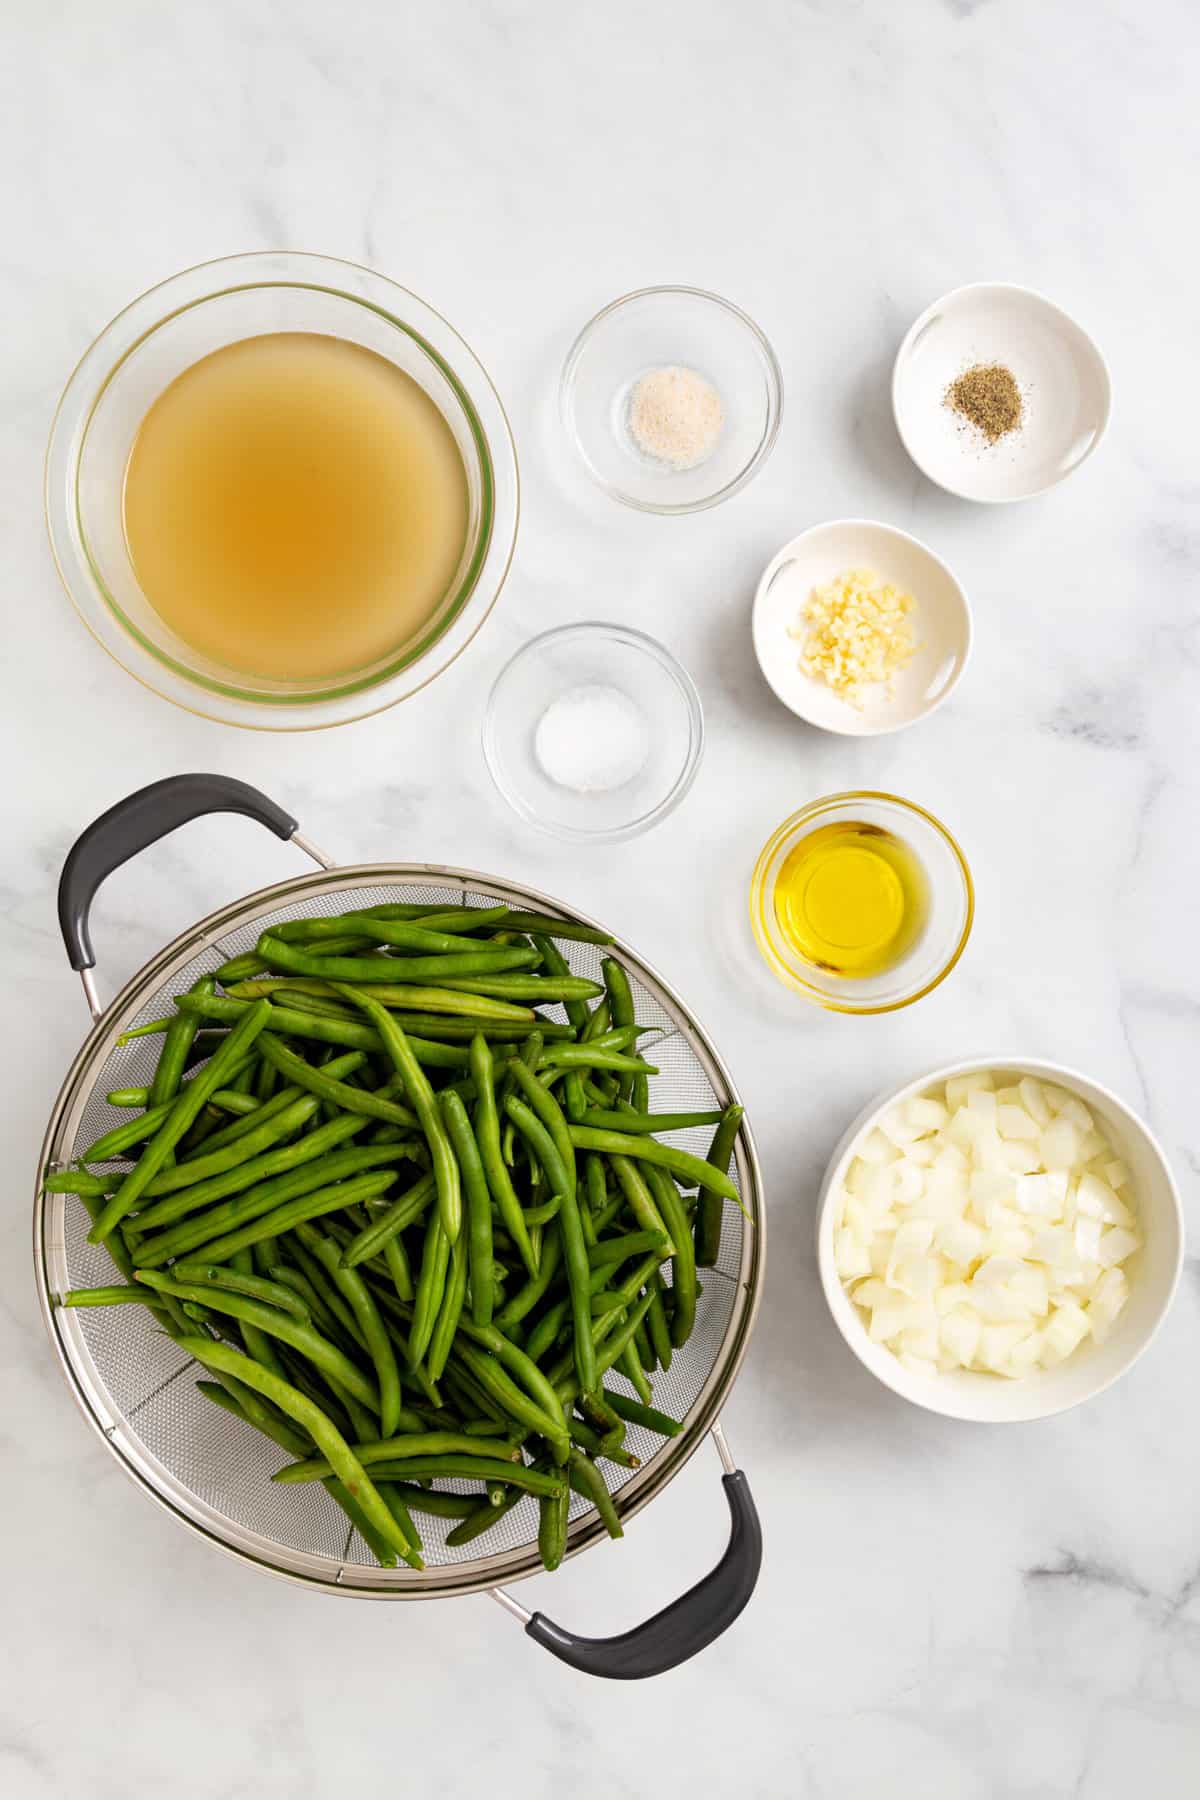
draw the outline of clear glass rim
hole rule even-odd
[[[851,790],[821,797],[790,815],[772,834],[758,856],[752,877],[749,906],[752,930],[762,957],[776,978],[809,1001],[829,1011],[856,1016],[877,1015],[899,1011],[921,999],[940,986],[960,960],[972,930],[975,906],[974,884],[964,852],[951,832],[935,815],[917,803],[881,790]],[[767,923],[768,904],[773,888],[768,885],[768,867],[782,844],[827,811],[860,802],[876,802],[920,818],[936,832],[949,851],[962,882],[963,920],[955,944],[934,975],[911,991],[891,1000],[858,1002],[839,1000],[802,980],[780,957],[771,939]]]
[[[247,252],[195,264],[158,282],[126,304],[92,340],[74,367],[56,407],[46,453],[44,501],[47,534],[59,577],[76,612],[101,647],[145,688],[199,716],[252,729],[286,731],[321,729],[371,716],[418,692],[460,656],[477,633],[503,590],[514,554],[519,514],[519,474],[511,428],[496,388],[473,350],[443,315],[416,294],[366,266],[314,253],[283,250]],[[481,517],[452,601],[421,640],[397,653],[384,668],[317,691],[273,694],[207,678],[154,647],[111,597],[92,557],[78,506],[77,485],[80,462],[95,407],[129,355],[159,327],[189,308],[228,294],[269,288],[310,290],[368,309],[417,345],[452,388],[461,405],[477,454],[483,497]],[[453,363],[412,320],[413,316],[452,339]],[[173,305],[165,302],[204,277],[205,287]],[[338,272],[365,288],[361,293],[337,281]],[[434,653],[461,633],[441,660]]]
[[[665,516],[695,513],[716,506],[742,489],[754,477],[773,449],[782,420],[784,389],[782,372],[772,345],[754,319],[734,303],[710,290],[679,284],[644,287],[619,296],[596,313],[579,332],[564,361],[559,386],[559,409],[564,430],[587,472],[599,488],[620,503],[640,511]],[[683,296],[713,304],[737,320],[754,339],[765,371],[768,395],[767,417],[758,444],[738,475],[712,494],[687,502],[656,502],[639,498],[603,478],[583,448],[574,420],[574,385],[579,364],[595,332],[624,307],[635,302],[664,296]]]
[[[695,682],[679,660],[657,640],[635,628],[606,621],[581,621],[551,628],[526,641],[507,660],[492,683],[484,711],[481,738],[485,763],[496,789],[518,815],[541,830],[564,841],[601,844],[630,839],[653,827],[679,805],[693,785],[702,760],[705,742],[703,706]],[[651,656],[672,679],[685,703],[689,725],[689,746],[684,765],[670,790],[655,806],[623,826],[597,829],[570,826],[547,820],[506,781],[496,741],[496,707],[505,682],[520,663],[553,643],[596,633],[616,638]]]

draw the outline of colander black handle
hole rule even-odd
[[[610,1638],[591,1638],[573,1634],[537,1612],[524,1625],[527,1634],[561,1660],[586,1673],[611,1679],[634,1680],[658,1675],[693,1657],[726,1631],[747,1605],[756,1585],[762,1558],[762,1529],[745,1473],[737,1469],[722,1477],[731,1520],[728,1548],[715,1568],[687,1592],[641,1625]]]
[[[72,969],[81,973],[96,966],[89,930],[89,909],[100,885],[118,867],[168,833],[195,818],[217,812],[236,812],[250,817],[286,841],[297,833],[297,820],[261,792],[240,780],[216,774],[195,773],[164,778],[143,788],[112,806],[82,832],[67,855],[59,882],[58,911],[60,926]]]

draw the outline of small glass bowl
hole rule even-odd
[[[632,837],[654,826],[681,802],[694,780],[703,751],[704,731],[701,701],[690,675],[666,649],[642,632],[613,624],[591,622],[558,627],[529,641],[510,659],[496,679],[485,710],[482,738],[487,767],[499,791],[519,815],[549,833],[575,841],[609,842]],[[635,708],[645,736],[645,757],[637,771],[620,786],[584,791],[553,781],[542,767],[535,746],[537,726],[551,704],[567,694],[589,687],[614,689]]]
[[[689,513],[714,506],[747,485],[774,446],[782,415],[783,385],[780,368],[768,340],[747,313],[715,294],[685,286],[640,289],[610,303],[583,328],[566,359],[560,383],[560,405],[564,428],[596,483],[615,499],[636,509],[661,514]],[[714,451],[699,465],[681,470],[642,454],[628,433],[626,415],[631,387],[640,377],[658,368],[675,366],[692,369],[717,389],[724,407],[724,423]]]
[[[974,890],[969,867],[957,841],[935,817],[916,804],[885,793],[864,790],[827,796],[797,811],[781,825],[761,851],[751,881],[750,908],[752,928],[763,958],[780,981],[827,1010],[853,1014],[873,1014],[895,1011],[925,996],[941,983],[959,960],[970,934],[974,911]],[[818,828],[837,823],[866,823],[880,826],[907,845],[919,860],[928,882],[929,913],[920,936],[897,966],[865,978],[843,977],[820,970],[800,957],[781,931],[776,917],[775,888],[781,866],[797,843]]]
[[[55,415],[46,461],[45,504],[50,543],[64,586],[83,621],[113,658],[144,685],[186,709],[225,723],[268,730],[306,730],[347,722],[382,710],[422,688],[466,648],[499,594],[510,564],[518,521],[519,487],[514,443],[501,402],[480,362],[447,321],[410,292],[371,270],[318,255],[274,251],[233,256],[185,270],[138,297],[104,328],[73,371]],[[448,423],[461,452],[468,483],[469,527],[458,569],[437,613],[421,635],[368,667],[336,674],[321,683],[290,683],[256,678],[214,663],[170,630],[140,587],[125,542],[122,514],[124,474],[132,441],[148,409],[172,380],[203,357],[237,340],[274,332],[322,333],[357,343],[390,361],[426,390]]]

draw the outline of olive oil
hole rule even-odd
[[[138,428],[124,476],[123,521],[127,547],[140,587],[153,608],[180,639],[221,668],[283,684],[317,684],[378,665],[418,637],[445,604],[465,547],[469,492],[464,464],[448,422],[421,385],[381,355],[347,340],[314,333],[274,333],[233,342],[193,364],[158,396]]]
[[[859,979],[884,973],[902,960],[919,938],[928,915],[928,884],[924,869],[909,845],[879,826],[846,821],[823,826],[801,839],[784,860],[774,887],[774,905],[779,928],[794,950],[812,966],[836,975]]]

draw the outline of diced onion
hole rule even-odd
[[[910,1373],[931,1377],[943,1372],[974,1369],[1015,1380],[1062,1361],[1088,1340],[1101,1342],[1128,1301],[1129,1281],[1123,1266],[1141,1246],[1130,1174],[1083,1102],[1065,1090],[1027,1076],[1000,1080],[990,1071],[977,1071],[894,1107],[859,1145],[835,1202],[834,1263],[873,1340],[889,1349]]]

